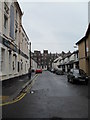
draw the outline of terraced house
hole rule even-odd
[[[26,75],[28,74],[28,70],[30,66],[30,62],[29,47],[29,39],[22,25],[22,18],[23,14],[21,9],[18,3],[19,2],[0,2],[0,80],[5,80],[18,77],[19,76]]]
[[[53,68],[57,70],[60,70],[67,73],[68,71],[69,73],[70,69],[77,68],[79,68],[78,53],[78,50],[75,51],[71,53],[69,50],[69,52],[64,54],[64,55],[59,56],[58,58],[54,60],[53,64]]]

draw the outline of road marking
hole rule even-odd
[[[32,82],[31,83],[28,87],[27,89],[26,87],[26,91],[25,89],[26,93],[23,93],[23,92],[15,99],[11,101],[4,103],[0,104],[0,106],[3,106],[15,103],[19,101],[25,97],[25,96],[32,87],[34,84],[36,80],[39,75],[35,75],[35,77],[34,77]]]
[[[27,89],[26,90],[28,94],[30,90],[34,84],[39,75],[37,75],[30,85],[29,85]]]
[[[25,93],[23,93],[21,97],[18,99],[17,97],[15,100],[8,102],[0,104],[0,106],[3,106],[15,103],[19,101],[23,98],[25,98],[23,97],[27,94]]]
[[[0,96],[0,100],[5,100],[9,98],[9,96]]]

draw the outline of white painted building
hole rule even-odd
[[[78,51],[74,51],[74,52],[70,54],[65,57],[62,58],[61,56],[54,60],[55,61],[51,64],[53,64],[53,68],[56,69],[61,70],[65,72],[69,72],[71,70],[69,69],[75,68],[79,68],[78,54]]]
[[[61,69],[59,68],[58,67],[59,63],[60,65],[60,60],[63,58],[61,56],[57,58],[57,60],[56,58],[52,64],[52,68],[56,70],[57,69]]]
[[[0,80],[5,80],[18,77],[19,76],[26,75],[28,74],[28,70],[30,66],[29,48],[28,45],[29,40],[22,26],[22,16],[23,14],[18,3],[19,2],[0,2]],[[24,33],[24,36],[21,35]],[[22,41],[23,40],[25,41]]]
[[[64,60],[65,68],[65,72],[68,72],[68,68],[67,64],[70,60],[69,56],[68,58],[67,56]]]
[[[78,55],[78,50],[76,51],[74,51],[71,55],[67,56],[68,60],[67,58],[67,63],[65,63],[65,72],[69,72],[71,70],[69,69],[75,68],[79,68],[79,64]]]
[[[37,68],[37,62],[34,62],[36,61],[31,58],[31,69],[32,69],[36,70]]]

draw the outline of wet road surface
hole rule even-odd
[[[62,75],[62,76],[51,73],[47,71],[45,71],[41,74],[40,74],[32,88],[22,100],[16,103],[9,105],[3,106],[2,111],[3,118],[55,118],[53,117],[62,118],[88,118],[88,86],[87,86],[83,84],[72,84],[67,82],[67,78],[66,75]]]
[[[29,81],[31,80],[28,78],[28,76],[25,77],[21,78],[20,78],[13,80],[10,81],[10,80],[3,81],[2,86],[2,95],[5,96],[10,96],[16,93],[16,91],[17,91],[21,90],[22,86]],[[31,77],[32,79],[35,74],[32,73],[32,75]]]

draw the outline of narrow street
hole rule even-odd
[[[88,86],[87,86],[83,84],[72,84],[67,82],[67,78],[66,75],[62,75],[62,76],[54,74],[48,71],[43,71],[43,73],[39,75],[31,89],[23,99],[18,102],[8,105],[2,107],[2,114],[3,118],[55,118],[53,117],[60,118],[88,118]]]

